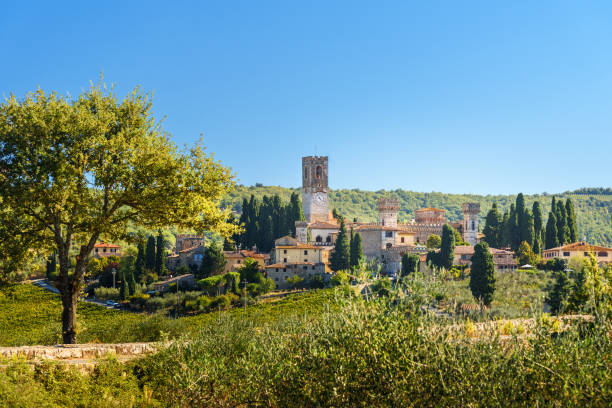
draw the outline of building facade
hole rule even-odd
[[[612,262],[612,248],[608,248],[589,244],[585,242],[578,242],[550,249],[542,250],[542,258],[545,260],[551,260],[555,258],[568,260],[573,257],[588,257],[592,254],[599,264],[607,264]]]
[[[121,257],[121,246],[117,245],[106,243],[102,241],[102,242],[95,244],[93,250],[93,256],[97,258],[105,258],[110,256],[114,256]]]
[[[328,157],[324,156],[310,156],[302,158],[302,202],[304,215],[308,223],[319,221],[325,222],[329,221],[328,184]]]

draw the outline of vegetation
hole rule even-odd
[[[494,262],[487,243],[484,242],[476,244],[472,258],[472,263],[470,275],[470,281],[469,285],[473,296],[479,301],[482,301],[486,306],[490,305],[493,298],[493,294],[495,290],[495,279],[494,275],[495,269]]]
[[[358,267],[364,258],[362,246],[361,241],[361,235],[358,233],[353,234],[351,230],[351,237],[349,247],[350,245],[350,267],[354,268]]]
[[[330,265],[331,269],[335,271],[346,270],[350,268],[350,246],[345,225],[343,217],[340,220],[340,227],[339,232],[334,245],[334,248],[330,256]]]
[[[304,220],[304,216],[302,211],[301,202],[297,193],[292,193],[288,203],[284,203],[281,199],[279,195],[268,196],[264,195],[261,201],[253,195],[247,200],[246,196],[242,201],[241,214],[239,222],[244,228],[244,232],[240,235],[234,236],[234,241],[240,244],[242,248],[250,249],[255,245],[261,252],[269,252],[274,245],[274,240],[286,235],[290,235],[295,236],[295,222]]]
[[[529,326],[516,322],[500,322],[489,330],[471,323],[455,324],[430,316],[427,306],[436,303],[438,287],[432,280],[415,275],[403,281],[402,294],[387,281],[378,286],[379,297],[366,301],[360,296],[353,296],[342,286],[335,291],[317,291],[282,301],[282,305],[272,304],[211,314],[188,337],[175,341],[154,355],[125,364],[110,360],[103,363],[89,376],[48,363],[32,369],[19,362],[10,362],[0,376],[0,394],[9,406],[37,407],[54,404],[62,406],[189,406],[193,407],[266,406],[276,407],[335,406],[339,407],[434,406],[577,406],[607,407],[612,396],[612,371],[604,357],[612,353],[610,321],[603,316],[595,325],[587,322],[568,325],[545,315],[536,315]],[[195,318],[174,319],[179,324],[194,322]]]
[[[402,256],[402,261],[401,276],[403,277],[418,272],[419,266],[419,262],[420,260],[418,255],[405,253]]]
[[[198,278],[203,278],[218,274],[222,272],[227,262],[224,255],[222,250],[218,248],[214,240],[205,251],[197,275]]]
[[[77,98],[62,97],[55,93],[45,94],[41,89],[21,100],[12,95],[0,105],[0,195],[2,202],[1,223],[20,233],[7,234],[0,243],[12,262],[25,256],[15,251],[55,250],[58,257],[59,274],[57,286],[62,295],[63,343],[76,343],[76,312],[78,296],[93,248],[99,238],[128,238],[128,226],[130,222],[151,227],[174,225],[179,227],[215,231],[228,235],[236,231],[235,227],[225,223],[230,210],[221,210],[218,201],[234,187],[230,170],[206,155],[202,146],[197,146],[187,152],[180,152],[152,117],[152,99],[137,89],[121,100],[105,87],[93,85]],[[77,245],[77,253],[70,252]]]

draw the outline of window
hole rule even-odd
[[[285,268],[283,268],[283,272],[286,272],[288,270]]]
[[[588,256],[588,252],[584,252],[584,256]]]
[[[305,266],[307,265],[303,266],[303,270],[307,270],[307,266]]]
[[[98,247],[97,249],[96,247],[95,252],[98,253],[99,251]]]
[[[386,246],[387,250],[388,249],[392,247],[392,244],[391,243],[387,243]]]
[[[602,252],[598,252],[598,256],[601,257],[607,257],[608,253],[603,251]]]
[[[275,277],[275,281],[278,282],[278,277]]]
[[[277,271],[275,272],[279,272],[279,268],[274,269]]]
[[[393,232],[391,231],[386,231],[385,233],[385,237],[389,238],[393,237]]]
[[[241,262],[241,260],[238,260],[237,263],[240,264]]]
[[[306,250],[304,250],[304,255],[308,255],[308,251]]]
[[[314,264],[311,268],[313,271],[315,268]]]
[[[104,247],[103,252],[106,253],[106,248],[105,249]]]
[[[318,235],[316,238],[316,242],[322,242],[322,237]]]
[[[316,169],[316,177],[317,179],[321,179],[322,174],[322,170],[321,166],[317,166]]]
[[[405,242],[405,238],[403,237],[401,237],[401,243],[404,243]]]
[[[282,251],[284,252],[282,253],[287,254],[287,250],[286,249]]]
[[[570,256],[570,252],[563,252],[563,256]]]
[[[327,236],[326,239],[326,243],[331,243],[331,236]]]
[[[476,229],[475,227],[475,223],[473,220],[471,223],[471,230],[475,230]]]
[[[308,262],[308,260],[306,259],[304,259],[304,262]]]
[[[286,276],[285,274],[284,279],[287,280],[288,278],[287,274]]]
[[[287,263],[287,258],[283,258],[283,262],[286,263]]]

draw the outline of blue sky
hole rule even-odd
[[[261,1],[178,2],[8,2],[0,14],[0,95],[22,95],[38,87],[76,95],[103,71],[106,81],[115,83],[120,94],[138,85],[155,94],[155,112],[178,144],[192,144],[203,133],[206,146],[225,164],[232,167],[241,183],[299,187],[301,155],[329,155],[331,188],[396,189],[476,194],[559,192],[585,186],[611,186],[612,169],[612,3],[608,1],[418,1],[345,1]]]

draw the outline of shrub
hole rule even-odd
[[[120,289],[116,288],[99,287],[94,289],[94,294],[96,298],[108,300],[119,300],[119,290]]]

